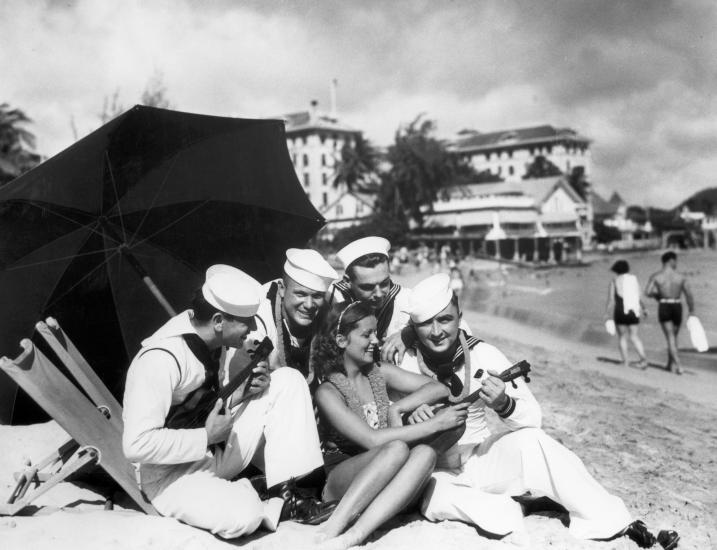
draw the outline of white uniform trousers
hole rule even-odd
[[[510,497],[521,495],[528,491],[535,497],[548,497],[567,509],[570,516],[570,533],[578,539],[603,539],[612,537],[628,526],[632,519],[621,499],[608,493],[589,473],[580,459],[571,451],[537,428],[524,428],[516,431],[492,436],[475,448],[460,471],[434,473],[422,503],[422,513],[431,521],[456,520],[471,523],[492,534],[504,535],[514,531],[525,531],[521,506]]]
[[[233,538],[254,532],[262,523],[271,531],[276,528],[283,503],[280,498],[262,502],[248,480],[229,481],[245,469],[254,458],[264,467],[268,487],[307,473],[323,465],[311,399],[303,376],[296,369],[283,368],[272,372],[270,386],[261,396],[254,398],[234,411],[236,418],[224,451],[220,450],[200,461],[176,466],[161,482],[145,489],[152,503],[160,514],[180,520],[188,524],[208,530],[224,538]]]

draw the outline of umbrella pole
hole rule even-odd
[[[126,247],[122,247],[121,251],[124,256],[139,275],[144,283],[160,304],[171,317],[177,315],[177,313],[167,300],[151,278],[137,260]]]

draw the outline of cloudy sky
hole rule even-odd
[[[328,109],[330,80],[338,78],[338,112],[343,120],[360,129],[377,145],[389,144],[396,128],[423,112],[436,121],[439,137],[448,137],[463,128],[491,131],[546,123],[573,128],[593,139],[594,183],[601,192],[619,191],[630,203],[670,208],[693,192],[717,183],[717,1],[609,0],[302,1],[82,0],[73,1],[1,0],[0,5],[0,99],[24,110],[32,119],[40,153],[51,156],[74,142],[73,124],[80,137],[97,127],[104,99],[116,92],[125,108],[135,104],[152,76],[161,74],[174,109],[228,116],[263,117],[305,109],[312,98]]]

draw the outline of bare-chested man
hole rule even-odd
[[[694,315],[694,300],[686,277],[677,271],[677,257],[674,252],[668,251],[661,256],[662,270],[652,274],[645,288],[645,294],[658,300],[658,318],[667,342],[668,350],[668,357],[667,370],[682,374],[682,370],[677,351],[677,338],[682,320],[682,312],[681,295],[685,294],[688,310],[688,315]]]

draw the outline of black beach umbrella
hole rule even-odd
[[[224,118],[136,106],[0,190],[0,355],[17,356],[21,339],[32,335],[35,323],[49,315],[55,317],[113,393],[120,397],[126,369],[142,339],[164,323],[172,311],[186,308],[208,265],[224,262],[240,267],[261,281],[280,274],[286,248],[304,245],[325,222],[301,189],[288,155],[283,121]],[[0,374],[0,422],[8,422],[15,390],[9,378]],[[17,422],[25,406],[19,393],[14,415]]]

